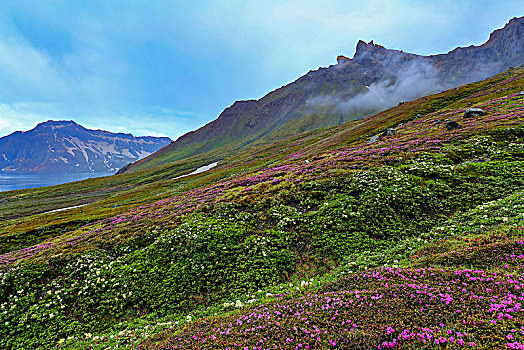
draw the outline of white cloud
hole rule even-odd
[[[191,113],[186,111],[179,111],[164,107],[160,107],[156,106],[147,110],[137,110],[132,113],[116,112],[103,116],[91,116],[87,118],[79,120],[87,128],[107,130],[113,132],[131,133],[135,136],[150,136],[169,137],[173,140],[186,133],[202,126],[214,118],[207,115]]]
[[[167,108],[157,107],[149,111],[137,112],[133,115],[120,112],[111,112],[104,114],[83,116],[76,118],[72,118],[65,115],[60,115],[58,111],[60,107],[52,104],[15,103],[17,104],[0,104],[0,138],[16,131],[25,131],[34,128],[38,123],[50,120],[73,120],[87,128],[105,130],[116,133],[120,132],[133,134],[135,136],[146,136],[169,137],[173,140],[182,135],[201,126],[210,121],[212,117],[201,115],[195,116],[191,113],[183,111],[177,111]]]
[[[51,114],[34,112],[37,110],[46,110],[50,106],[44,105],[21,103],[16,104],[0,104],[0,137],[10,134],[16,131],[24,131],[32,129],[40,122],[52,119]]]
[[[46,99],[52,96],[61,95],[67,90],[67,85],[53,65],[52,61],[47,56],[30,45],[27,41],[20,37],[9,37],[5,38],[0,38],[0,78],[5,81],[1,84],[6,88],[13,86],[21,90],[20,94],[24,93]]]

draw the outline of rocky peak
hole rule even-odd
[[[40,129],[38,130],[45,129],[53,129],[67,127],[81,127],[77,123],[72,120],[66,121],[68,120],[56,120],[58,121],[52,120],[47,120],[49,121],[38,123],[35,129]]]
[[[65,125],[70,126],[74,125],[78,125],[77,123],[72,120],[48,120],[48,121],[40,123],[38,124],[41,125],[52,126]]]
[[[376,44],[375,44],[372,39],[369,43],[364,42],[363,40],[359,40],[356,47],[356,51],[354,56],[353,59],[356,59],[363,58],[369,55],[374,53],[386,51],[386,48],[380,45]]]

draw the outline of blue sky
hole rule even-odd
[[[312,70],[334,64],[338,53],[352,57],[358,39],[371,40],[387,47],[425,55],[447,52],[458,46],[479,45],[487,40],[490,32],[503,26],[512,17],[524,15],[524,3],[520,0],[454,0],[284,1],[214,0],[168,1],[109,1],[101,0],[79,1],[47,1],[1,0],[0,5],[0,137],[17,130],[29,130],[39,122],[51,119],[72,119],[90,128],[143,135],[168,136],[173,139],[214,119],[236,100],[258,98]]]

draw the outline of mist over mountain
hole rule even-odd
[[[233,151],[259,140],[268,142],[313,129],[331,126],[373,114],[406,101],[488,77],[501,72],[512,66],[518,66],[524,63],[524,17],[511,19],[504,28],[493,31],[487,42],[479,46],[459,47],[445,54],[423,56],[385,48],[372,42],[358,41],[354,57],[337,56],[337,64],[310,72],[289,84],[269,93],[259,100],[238,101],[223,111],[218,118],[197,130],[186,134],[156,153],[121,170],[125,171],[173,161],[227,147],[227,151]]]
[[[165,146],[172,141],[166,137],[136,137],[130,134],[120,133],[112,133],[107,131],[87,129],[73,121],[49,121],[38,124],[34,129],[27,131],[18,131],[4,137],[0,138],[0,170],[31,172],[66,172],[75,173],[116,171],[129,163],[145,157]]]

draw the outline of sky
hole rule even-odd
[[[89,128],[131,133],[137,136],[168,136],[174,139],[211,121],[236,100],[257,99],[315,69],[335,64],[337,55],[353,56],[357,40],[373,41],[388,48],[425,55],[445,53],[459,46],[479,45],[486,41],[493,30],[502,27],[512,18],[524,15],[523,0],[394,0],[252,1],[248,0],[118,1],[0,0],[0,137],[18,130],[27,130],[46,120],[73,120]]]

